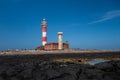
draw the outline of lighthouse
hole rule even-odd
[[[58,32],[58,42],[47,43],[47,25],[48,25],[46,20],[44,19],[43,19],[40,25],[42,28],[42,45],[36,48],[35,50],[61,50],[68,49],[69,48],[69,44],[68,43],[64,43],[62,39],[63,33],[64,32]]]
[[[58,49],[61,50],[63,49],[63,45],[62,38],[63,32],[58,32]]]
[[[43,19],[42,23],[41,21],[42,31],[42,44],[44,47],[47,42],[47,24],[46,19]]]

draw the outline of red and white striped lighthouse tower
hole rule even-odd
[[[46,37],[47,32],[47,28],[45,27],[47,27],[47,23],[45,19],[44,18],[41,24],[42,28],[42,44],[44,47],[47,42],[47,35]]]

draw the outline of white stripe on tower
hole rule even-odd
[[[43,41],[42,44],[43,46],[47,43]]]
[[[47,28],[47,23],[45,19],[44,18],[41,24],[42,28],[42,44],[44,47],[47,42],[47,35],[46,37],[47,32],[45,31],[47,31],[46,26]]]
[[[46,32],[42,32],[42,37],[46,37]]]

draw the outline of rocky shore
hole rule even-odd
[[[67,63],[59,62],[55,62],[41,61],[38,61],[34,62],[18,63],[0,63],[0,80],[120,80],[120,61],[112,61],[100,63],[94,65],[84,64],[78,64],[66,62]]]

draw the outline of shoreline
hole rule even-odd
[[[76,54],[81,53],[107,53],[111,52],[109,53],[114,52],[120,53],[120,50],[53,50],[49,51],[41,50],[0,50],[0,55],[5,55],[3,54],[8,55],[24,55],[28,54],[26,55],[33,54],[58,54],[71,53],[76,53],[74,54],[78,53]]]

